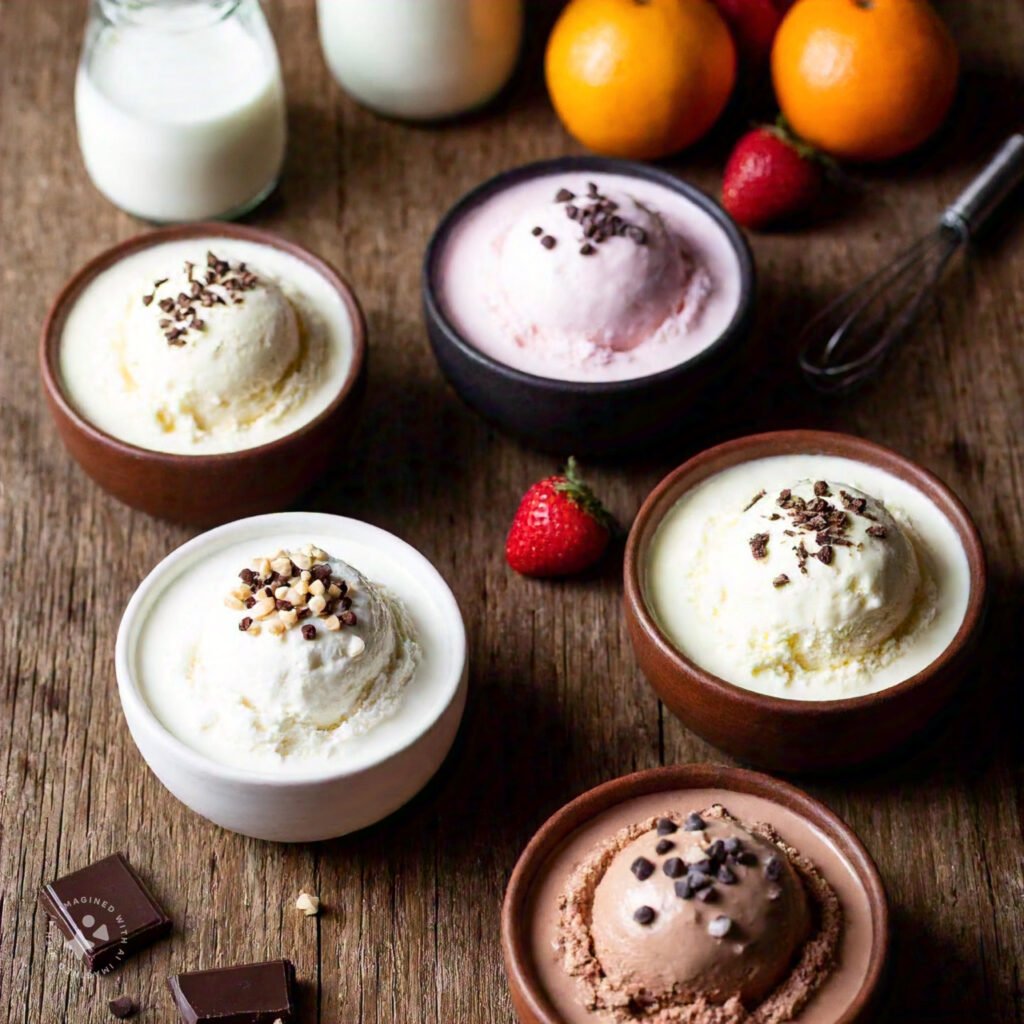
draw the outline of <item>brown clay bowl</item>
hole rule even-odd
[[[566,1018],[545,986],[531,938],[537,888],[546,867],[576,831],[623,802],[658,793],[685,790],[717,789],[767,800],[791,812],[816,832],[845,865],[844,882],[853,892],[870,929],[870,941],[863,963],[862,981],[850,984],[845,1010],[828,1024],[874,1024],[883,993],[890,940],[888,903],[884,887],[872,858],[850,827],[825,806],[789,784],[753,771],[710,764],[690,764],[646,770],[615,779],[582,794],[552,815],[537,832],[519,858],[506,891],[501,920],[502,947],[512,1000],[520,1024],[566,1024]],[[800,840],[780,828],[782,835],[799,848]],[[837,886],[844,909],[848,902]]]
[[[57,295],[43,325],[40,348],[41,372],[47,403],[66,448],[89,476],[123,503],[162,519],[204,526],[280,509],[298,496],[327,469],[362,396],[365,384],[366,334],[365,318],[351,287],[334,268],[298,244],[258,229],[227,223],[199,223],[158,229],[129,239],[101,253],[74,274]],[[207,237],[240,239],[279,249],[313,267],[336,289],[352,317],[354,354],[350,371],[332,402],[319,415],[290,434],[266,444],[230,453],[188,455],[159,452],[126,443],[97,428],[77,411],[64,390],[59,363],[60,340],[66,317],[86,285],[99,273],[130,254],[164,242]]]
[[[625,610],[631,640],[642,671],[671,712],[693,731],[740,760],[769,769],[789,772],[834,771],[877,758],[902,745],[926,726],[950,700],[963,677],[984,616],[987,587],[986,560],[981,540],[969,513],[952,491],[931,473],[890,449],[854,436],[821,431],[795,430],[754,435],[731,441],[702,452],[669,474],[646,499],[631,529],[625,553]],[[925,494],[950,521],[964,546],[970,570],[971,586],[964,622],[944,652],[922,671],[895,685],[873,694],[831,701],[790,700],[754,693],[707,672],[681,653],[664,634],[649,609],[645,596],[644,572],[650,543],[662,519],[684,493],[714,473],[755,458],[791,454],[818,454],[845,457],[873,465],[909,483]]]

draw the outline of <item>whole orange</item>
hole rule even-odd
[[[799,0],[786,16],[775,38],[771,57],[773,82],[780,107],[796,134],[834,156],[857,161],[887,160],[916,148],[940,127],[955,96],[959,64],[957,46],[945,25],[926,0]]]
[[[711,0],[571,0],[560,16],[548,42],[545,67],[548,89],[557,114],[569,132],[588,148],[607,155],[639,159],[659,158],[685,147],[703,136],[721,115],[736,80],[736,55],[732,37]]]

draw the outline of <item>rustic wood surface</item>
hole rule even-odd
[[[368,313],[372,348],[370,396],[347,455],[301,506],[356,516],[398,532],[426,553],[452,583],[467,618],[472,664],[470,704],[456,749],[439,776],[412,805],[364,834],[306,847],[268,845],[223,832],[192,815],[164,791],[133,748],[118,705],[111,656],[120,613],[140,577],[191,532],[130,511],[96,489],[67,457],[44,410],[36,368],[35,341],[48,302],[65,277],[99,249],[141,230],[92,189],[77,153],[71,95],[85,4],[67,0],[0,0],[0,511],[4,560],[0,770],[0,1022],[106,1022],[108,998],[125,991],[141,1001],[147,1023],[175,1020],[163,979],[177,970],[287,954],[303,980],[303,1020],[339,1024],[506,1024],[512,1020],[499,954],[498,917],[503,887],[520,848],[550,811],[587,787],[628,771],[664,763],[726,759],[663,713],[635,666],[621,618],[618,555],[587,580],[552,584],[518,579],[502,563],[503,532],[522,489],[553,465],[482,424],[446,388],[429,355],[419,310],[419,261],[430,230],[449,204],[486,175],[528,160],[577,151],[548,108],[540,79],[539,44],[554,4],[534,4],[532,41],[517,79],[502,101],[481,116],[439,128],[410,127],[378,119],[341,96],[320,59],[312,0],[275,0],[267,5],[286,72],[291,122],[290,156],[281,190],[251,221],[309,245],[350,275]],[[793,369],[795,332],[811,309],[919,233],[1007,132],[1022,123],[1024,9],[1018,0],[949,1],[941,5],[965,53],[963,93],[942,137],[913,159],[852,176],[828,217],[801,231],[753,239],[762,279],[753,383],[685,444],[641,463],[592,467],[594,481],[624,521],[666,470],[711,441],[769,427],[824,426],[856,432],[899,449],[944,477],[972,508],[987,545],[995,584],[988,632],[961,704],[915,750],[880,768],[804,785],[852,823],[874,855],[891,892],[896,934],[891,1017],[900,1021],[1024,1021],[1024,892],[1019,654],[1024,566],[1024,417],[1024,224],[1012,216],[949,279],[913,342],[891,362],[879,384],[847,401],[820,400],[807,393]],[[35,897],[40,883],[120,848],[140,865],[176,922],[176,933],[108,978],[85,977],[49,928]],[[728,143],[749,116],[738,112],[706,142],[669,165],[713,191]],[[300,888],[320,892],[326,913],[308,921],[291,909]]]

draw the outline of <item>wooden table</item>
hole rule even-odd
[[[466,189],[501,168],[577,150],[551,115],[539,76],[540,41],[554,5],[534,5],[535,31],[523,70],[506,99],[480,117],[435,130],[376,119],[340,95],[320,59],[312,0],[276,0],[268,5],[287,79],[293,136],[281,192],[251,220],[309,245],[349,274],[367,310],[372,340],[371,385],[349,454],[302,506],[352,515],[397,532],[425,552],[451,582],[464,609],[471,643],[471,697],[456,750],[427,792],[383,824],[343,840],[298,847],[268,845],[220,831],[177,804],[148,771],[128,736],[115,692],[112,653],[120,613],[141,576],[192,532],[133,513],[96,489],[67,457],[44,411],[34,348],[47,303],[64,278],[100,249],[141,229],[95,193],[76,149],[71,96],[84,3],[0,0],[0,453],[0,517],[4,542],[0,775],[0,1021],[33,1023],[108,1021],[107,999],[123,991],[141,1000],[144,1022],[175,1020],[163,980],[172,971],[287,954],[303,980],[304,1020],[338,1024],[479,1024],[512,1021],[497,941],[500,899],[519,849],[550,812],[586,787],[638,768],[723,757],[664,713],[635,666],[621,618],[619,553],[590,578],[562,583],[533,583],[509,573],[501,557],[505,529],[522,490],[554,465],[485,426],[447,390],[429,354],[419,311],[420,254],[437,217]],[[961,98],[942,139],[912,160],[857,174],[828,217],[801,231],[753,238],[762,280],[754,381],[744,402],[678,449],[635,464],[591,467],[593,481],[625,522],[665,471],[713,440],[767,428],[819,425],[859,433],[899,449],[944,477],[972,508],[988,548],[994,579],[989,627],[963,700],[944,726],[899,760],[840,779],[802,783],[855,826],[877,861],[891,893],[896,935],[892,1019],[903,1022],[1024,1020],[1024,893],[1019,649],[1024,565],[1024,416],[1024,239],[1019,222],[995,233],[965,268],[954,271],[914,341],[892,361],[878,385],[846,401],[813,398],[794,373],[794,334],[813,308],[921,232],[1021,116],[1024,9],[1017,0],[941,4],[963,48],[966,70]],[[35,897],[40,883],[120,848],[142,867],[177,924],[175,934],[106,978],[85,977],[50,929]],[[711,191],[744,115],[670,166]],[[306,920],[291,907],[302,888],[320,893],[326,913]]]

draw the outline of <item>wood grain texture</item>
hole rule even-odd
[[[586,787],[631,770],[666,763],[723,758],[665,714],[636,669],[622,620],[618,558],[584,580],[552,584],[525,581],[507,572],[500,552],[508,520],[525,484],[551,470],[551,459],[525,451],[472,416],[445,387],[430,357],[419,311],[419,260],[432,227],[451,201],[489,174],[525,161],[577,151],[550,113],[538,74],[541,40],[557,3],[533,3],[531,45],[513,88],[486,113],[442,128],[410,127],[378,119],[341,96],[320,60],[312,0],[273,0],[267,5],[284,65],[292,119],[290,156],[281,190],[251,221],[309,245],[351,277],[368,313],[371,343],[370,389],[349,453],[304,501],[306,508],[350,514],[397,532],[425,552],[452,583],[465,612],[471,644],[471,698],[457,747],[439,776],[413,804],[375,828],[339,841],[295,848],[268,845],[218,831],[178,805],[146,769],[129,738],[116,698],[111,654],[120,613],[139,578],[189,531],[135,514],[98,491],[67,458],[44,411],[35,364],[36,334],[49,301],[66,276],[100,249],[141,229],[94,192],[77,156],[71,95],[85,5],[70,0],[0,0],[0,523],[3,539],[5,614],[0,617],[0,1024],[107,1021],[106,1001],[123,990],[141,1001],[147,1023],[175,1020],[163,979],[176,970],[286,954],[305,981],[303,1021],[330,1024],[509,1024],[512,1018],[498,951],[498,914],[503,887],[520,848],[549,812]],[[712,441],[758,429],[810,425],[847,430],[893,446],[943,476],[972,508],[989,550],[995,585],[989,627],[965,695],[941,728],[887,766],[805,785],[853,824],[875,856],[892,895],[897,939],[891,1018],[899,1022],[1024,1021],[1021,709],[1018,662],[1024,568],[1024,345],[1024,225],[1011,215],[948,280],[912,343],[893,359],[878,385],[842,402],[811,397],[793,371],[795,333],[812,309],[922,231],[1024,112],[1024,9],[1018,0],[940,4],[963,49],[967,74],[952,122],[937,141],[911,160],[853,174],[828,217],[800,232],[754,238],[762,282],[753,377],[688,443],[630,465],[594,466],[591,477],[624,521],[665,471]],[[49,930],[34,895],[42,882],[116,849],[128,850],[176,921],[176,933],[108,978],[85,978]],[[710,191],[745,113],[735,113],[710,139],[669,166]],[[301,887],[320,892],[326,911],[319,920],[301,918],[290,906]]]

